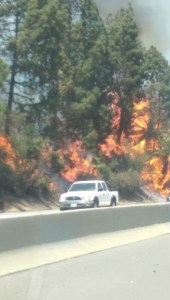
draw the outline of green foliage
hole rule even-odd
[[[139,36],[139,30],[135,18],[134,12],[132,7],[129,3],[128,7],[119,11],[113,19],[113,17],[108,20],[108,28],[109,46],[110,60],[112,67],[113,89],[119,93],[120,99],[120,104],[124,112],[121,116],[119,127],[117,131],[117,135],[119,142],[123,133],[128,139],[130,128],[131,118],[133,102],[135,98],[139,95],[143,86],[143,72],[142,68],[143,58],[143,48],[140,41]]]
[[[107,182],[108,186],[112,189],[118,189],[120,193],[121,196],[124,196],[132,194],[139,188],[140,176],[140,172],[147,158],[144,154],[144,156],[140,155],[142,156],[139,156],[134,159],[132,159],[128,156],[114,157],[111,159],[106,159],[104,160],[98,157],[94,157],[94,162],[98,169],[100,174],[100,177]]]
[[[60,159],[58,154],[56,153],[58,152],[53,152],[51,156],[51,163],[53,170],[57,172],[58,173],[60,173],[61,170],[64,169],[64,160]]]
[[[101,104],[98,110],[98,118],[96,118],[95,123],[95,127],[99,133],[98,143],[99,141],[99,143],[105,139],[111,131],[111,126],[110,122],[112,118],[112,114],[110,110],[108,108],[104,102],[103,104]]]
[[[105,165],[107,164],[102,163],[101,162],[99,166],[98,164],[98,169],[101,175],[102,179],[106,181],[106,182],[110,180],[112,173],[109,167],[110,166]]]
[[[151,46],[145,53],[143,67],[145,73],[145,77],[148,81],[149,83],[156,84],[162,82],[165,76],[165,72],[168,71],[169,68],[167,60],[163,57],[163,56],[155,47]]]
[[[117,13],[116,17],[108,21],[109,39],[110,43],[111,51],[110,53],[114,70],[114,84],[115,88],[118,92],[126,97],[126,101],[133,101],[133,96],[135,96],[135,92],[139,89],[142,82],[142,74],[143,50],[141,43],[139,39],[139,30],[136,22],[134,13],[133,9],[131,5],[126,8],[121,10]],[[124,103],[125,107],[128,103]],[[127,98],[131,97],[131,99]]]
[[[118,188],[120,195],[122,195],[126,197],[133,194],[134,192],[138,190],[140,185],[139,184],[140,181],[139,174],[137,171],[131,170],[127,170],[127,171],[115,173],[114,172],[110,178],[109,182],[108,182],[110,187],[114,188]]]
[[[33,159],[37,159],[38,161],[40,154],[40,152],[44,145],[45,144],[47,143],[47,140],[45,140],[40,136],[37,134],[35,128],[31,125],[27,125],[23,130],[15,135],[12,136],[12,141],[15,148],[19,155],[22,159],[28,159],[26,160]]]
[[[32,176],[36,170],[35,168],[35,171],[32,165],[32,171],[30,165],[29,168],[17,169],[13,170],[10,166],[3,162],[4,155],[3,154],[3,158],[1,154],[0,161],[0,188],[1,186],[0,193],[0,201],[2,201],[5,194],[10,194],[14,196],[15,197],[20,197],[28,194],[34,196],[39,197],[40,195],[49,193],[48,187],[49,185],[49,178],[46,174],[42,174],[38,171],[36,175]]]
[[[6,107],[5,103],[0,103],[0,132],[3,132],[4,128],[5,121],[6,115]]]
[[[2,156],[0,159],[0,188],[1,186],[0,193],[0,197],[6,192],[16,195],[18,195],[20,190],[20,179],[14,170],[10,169],[12,168],[10,167],[1,160]]]
[[[36,177],[31,180],[29,180],[25,186],[26,186],[26,190],[25,192],[29,195],[33,196],[37,196],[38,197],[42,195],[46,195],[49,194],[49,190],[48,187],[50,182],[49,177],[48,175],[44,174]]]
[[[122,172],[126,171],[133,170],[137,172],[140,172],[144,164],[147,159],[147,155],[139,155],[133,158],[129,157],[131,156],[125,155],[127,156],[121,156],[113,157],[109,163],[110,168],[112,171],[113,172],[117,172],[122,171]]]
[[[152,157],[152,155],[154,156],[156,155],[162,157],[167,157],[167,159],[170,154],[170,140],[169,135],[165,135],[167,134],[160,136],[159,136],[158,140],[160,147],[160,149],[158,150],[153,151],[151,154]],[[167,166],[168,168],[168,165]]]
[[[1,58],[0,60],[0,89],[2,87],[7,76],[9,71],[7,66],[3,60]]]
[[[0,157],[0,188],[1,186],[0,193],[0,201],[1,199],[3,200],[4,195],[7,194],[19,197],[22,195],[24,195],[26,192],[25,188],[24,190],[25,184],[23,178],[23,174],[20,174],[13,169],[3,161],[4,157]]]
[[[0,53],[4,57],[5,55],[5,61],[8,66],[8,72],[9,76],[8,81],[8,85],[5,87],[8,92],[7,105],[7,109],[9,113],[11,112],[14,100],[19,100],[24,93],[25,85],[26,81],[23,81],[23,87],[21,88],[22,84],[21,78],[24,79],[19,75],[21,75],[19,70],[20,58],[18,46],[18,37],[21,31],[22,24],[23,22],[24,16],[26,12],[27,0],[3,0],[0,6]],[[18,92],[16,92],[16,87],[17,89]],[[0,78],[2,73],[1,72]],[[1,65],[0,68],[1,70]]]
[[[66,126],[65,130],[69,137],[74,131],[83,137],[90,136],[91,131],[96,133],[95,136],[99,141],[99,136],[102,132],[103,128],[100,129],[98,125],[100,120],[100,107],[105,97],[103,96],[105,88],[110,79],[107,44],[107,35],[104,24],[99,14],[98,10],[93,1],[78,1],[77,10],[77,17],[71,24],[71,28],[69,44],[67,42],[68,47],[66,49],[67,57],[66,61],[69,66],[63,70],[64,80],[65,81],[61,82],[60,89],[62,100],[62,114],[66,121]],[[104,129],[107,126],[103,124]],[[102,105],[107,105],[107,102]],[[66,66],[65,63],[62,65]]]
[[[169,125],[170,101],[170,67],[167,61],[159,51],[154,47],[150,47],[145,53],[143,67],[144,72],[145,76],[145,89],[151,100],[151,109],[152,121],[157,129],[159,135],[161,134],[159,126],[164,130],[168,130]]]
[[[82,134],[81,138],[84,143],[85,147],[94,153],[96,152],[96,146],[99,138],[98,136],[98,132],[93,128],[93,124],[90,123],[90,121],[88,125],[87,123],[88,134],[87,132],[84,136],[84,134]]]

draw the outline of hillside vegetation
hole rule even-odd
[[[0,195],[1,203],[9,194],[22,199],[25,194],[35,198],[48,197],[63,190],[67,185],[77,179],[102,178],[112,187],[118,188],[122,197],[131,196],[144,186],[165,196],[170,190],[170,76],[170,66],[162,54],[153,46],[146,50],[140,39],[138,24],[131,4],[123,8],[115,15],[110,15],[103,20],[95,3],[91,0],[2,0],[0,7],[0,123]]]

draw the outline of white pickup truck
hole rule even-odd
[[[119,200],[119,196],[118,191],[109,191],[109,190],[105,182],[100,180],[88,180],[84,181],[77,181],[72,184],[69,189],[68,192],[61,194],[59,200],[59,206],[60,210],[62,210],[72,208],[93,207],[106,206],[110,206],[117,205]]]

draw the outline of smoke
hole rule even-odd
[[[94,0],[97,4],[99,9],[103,15],[107,15],[109,13],[115,14],[119,9],[127,7],[129,1],[133,6],[136,18],[140,31],[141,39],[143,43],[146,48],[150,47],[151,45],[155,46],[170,62],[170,19],[169,15],[170,5],[170,0],[130,0],[132,1],[126,0]]]

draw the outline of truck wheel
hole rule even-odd
[[[113,197],[112,196],[110,206],[114,206],[112,205],[116,206],[117,205],[116,200],[116,199],[117,198]]]
[[[93,208],[95,208],[99,207],[99,202],[97,198],[95,198],[93,204]]]

